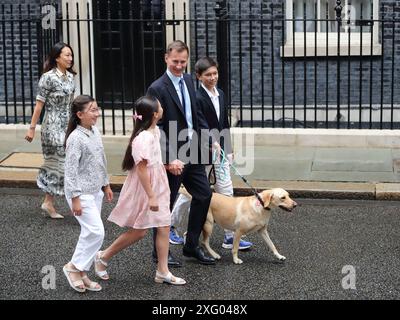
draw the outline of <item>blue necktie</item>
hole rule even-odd
[[[179,85],[181,93],[181,103],[185,113],[185,117],[188,125],[189,131],[193,129],[192,116],[190,105],[187,105],[185,98],[184,81],[184,80],[182,77],[179,81]],[[188,135],[190,135],[189,137],[191,140],[191,134]]]
[[[186,116],[186,106],[184,94],[184,81],[182,77],[179,81],[179,83],[181,94],[181,103],[184,110]]]

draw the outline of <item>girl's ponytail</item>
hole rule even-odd
[[[140,132],[149,129],[152,124],[154,113],[158,111],[158,100],[152,96],[147,95],[141,97],[136,100],[133,107],[134,115],[133,117],[134,121],[134,129],[130,138],[125,154],[122,164],[122,169],[125,171],[131,170],[135,164],[132,154],[132,142],[136,136],[138,136]]]
[[[72,131],[76,129],[77,125],[81,122],[78,121],[80,121],[76,114],[72,114],[71,112],[71,116],[69,120],[68,125],[65,136],[64,144],[64,148],[66,148],[66,142],[69,136],[72,132]]]

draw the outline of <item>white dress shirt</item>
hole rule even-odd
[[[213,93],[206,88],[202,82],[201,85],[205,90],[209,96],[212,102],[216,112],[218,120],[219,120],[220,116],[220,110],[219,97],[219,93],[216,87],[212,88],[214,89],[214,93]]]

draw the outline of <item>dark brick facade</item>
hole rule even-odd
[[[8,21],[0,23],[0,71],[0,102],[2,105],[6,104],[6,99],[9,104],[22,103],[33,105],[34,98],[36,94],[37,86],[37,82],[40,76],[41,69],[39,55],[41,51],[38,33],[40,31],[41,15],[39,5],[50,3],[44,1],[20,0],[16,1],[8,0],[3,0],[0,6],[0,17]]]
[[[284,81],[284,102],[286,106],[295,104],[301,107],[305,101],[307,105],[314,105],[316,91],[317,105],[324,105],[328,99],[328,105],[335,105],[337,101],[337,57],[327,57],[289,58],[281,59],[280,54],[280,47],[283,41],[282,36],[282,19],[285,19],[285,1],[277,0],[230,0],[229,5],[230,42],[231,90],[232,104],[259,105],[263,102],[267,106],[271,106],[273,97],[275,105],[282,105],[282,86]],[[340,81],[341,103],[346,106],[350,98],[350,104],[358,104],[360,100],[360,60],[362,60],[361,73],[361,80],[362,104],[369,104],[372,89],[372,104],[380,104],[381,96],[380,88],[381,78],[381,56],[365,56],[361,59],[357,56],[349,58],[340,56]],[[384,24],[383,85],[383,103],[391,103],[392,39],[393,32],[391,18],[400,19],[400,1],[387,1],[380,1],[380,15],[388,21]],[[208,9],[208,15],[210,19],[209,30],[212,30],[208,48],[206,44],[203,24],[201,30],[197,34],[199,45],[197,49],[198,56],[206,55],[207,48],[211,56],[216,57],[215,23],[214,12],[215,1],[196,1],[196,9],[193,3],[191,7],[192,18],[197,17],[205,18],[206,4]],[[394,29],[395,35],[394,51],[395,57],[394,87],[395,93],[394,101],[398,104],[400,96],[400,64],[400,40],[398,36],[400,25],[396,24]],[[350,93],[348,89],[348,77],[350,73]],[[372,66],[372,83],[370,80]],[[271,78],[274,68],[274,79]],[[258,21],[263,17],[263,22]],[[194,33],[192,28],[192,38]],[[276,20],[271,22],[272,18]],[[239,19],[243,21],[234,21]]]

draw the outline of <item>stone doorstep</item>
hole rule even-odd
[[[398,183],[378,183],[376,186],[376,199],[379,200],[399,200],[400,198],[400,184]]]
[[[257,180],[251,182],[252,186],[259,191],[266,189],[278,187],[286,189],[295,198],[336,199],[380,200],[400,200],[400,183],[355,183],[333,182],[288,181],[263,181]],[[37,171],[26,172],[12,171],[2,171],[0,173],[0,188],[37,188],[36,181]],[[252,191],[247,185],[242,182],[234,182],[234,190],[236,196],[244,196],[251,195]],[[119,192],[121,189],[126,176],[122,175],[111,175],[109,179],[114,192]]]
[[[17,168],[40,168],[43,164],[43,157],[41,153],[34,153],[28,152],[30,153],[22,152],[14,152],[6,156],[0,163],[0,167]]]
[[[39,170],[31,171],[16,171],[8,170],[10,171],[2,170],[0,172],[0,187],[9,188],[16,188],[14,187],[23,188],[37,188],[36,179]]]

